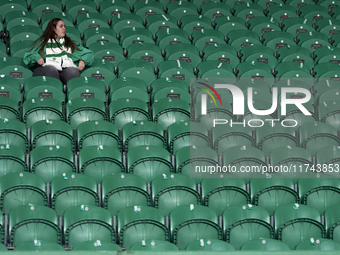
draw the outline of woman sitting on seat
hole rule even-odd
[[[76,43],[65,34],[65,24],[63,20],[58,18],[55,18],[50,20],[45,31],[43,33],[32,45],[28,52],[25,53],[24,58],[24,63],[30,67],[34,68],[33,76],[48,76],[56,78],[60,80],[65,84],[71,79],[80,76],[80,71],[84,70],[84,67],[92,64],[94,59],[93,52]]]

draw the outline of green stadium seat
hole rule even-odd
[[[200,78],[208,78],[212,77],[221,79],[226,78],[230,81],[236,81],[236,77],[234,73],[231,65],[222,61],[214,60],[207,60],[197,65],[197,70],[199,71],[198,76]]]
[[[334,176],[338,176],[337,165],[336,165],[339,161],[340,155],[339,157],[340,150],[339,146],[328,146],[318,150],[318,152],[316,154],[316,162],[321,166],[328,165],[329,167],[329,173],[327,173]],[[332,172],[331,167],[334,167],[334,169]]]
[[[147,206],[151,206],[151,200],[150,196],[147,191],[147,184],[145,180],[141,177],[136,175],[130,174],[125,174],[117,174],[105,177],[102,182],[101,188],[102,190],[102,199],[103,207],[109,211],[112,216],[117,216],[120,210],[138,204],[138,205]]]
[[[298,185],[299,195],[301,198],[301,203],[307,205],[316,209],[319,213],[321,215],[331,206],[339,204],[340,187],[340,183],[337,178],[332,178],[326,172],[324,176],[328,178],[319,178],[316,174],[319,170],[319,166],[317,165],[314,178],[303,178],[299,180]],[[324,169],[321,166],[320,169]]]
[[[240,63],[240,61],[237,55],[237,51],[231,46],[230,45],[218,44],[211,44],[204,47],[202,51],[204,52],[203,61],[213,60],[217,60],[223,62],[225,62],[229,64],[234,68]]]
[[[110,58],[104,58],[105,54],[101,55],[102,59],[100,62],[101,64],[100,65],[90,67],[86,69],[81,73],[81,77],[90,77],[95,78],[101,80],[107,87],[110,83],[110,82],[116,78],[113,68],[110,69],[110,66],[108,62],[108,67],[105,67],[105,65],[102,65],[102,63],[106,63],[102,60],[110,61],[112,55],[112,51],[108,57]],[[109,66],[109,70],[108,68]]]
[[[28,241],[41,240],[52,242],[59,244],[61,244],[61,231],[58,225],[58,219],[57,215],[54,210],[46,206],[35,204],[31,204],[29,205],[23,205],[15,207],[10,212],[8,216],[8,220],[9,242],[10,246],[16,246],[21,243],[24,243]]]
[[[171,80],[175,79],[179,79],[180,80],[185,81],[188,87],[191,85],[192,79],[196,78],[193,67],[191,64],[185,61],[175,60],[168,60],[161,62],[158,66],[159,71],[158,74],[158,78],[166,78]]]
[[[240,51],[241,57],[241,61],[252,61],[261,62],[265,63],[269,65],[271,69],[274,69],[278,62],[274,55],[274,53],[272,49],[268,47],[261,45],[250,45],[243,47]]]
[[[170,2],[166,5],[167,11],[167,13],[179,20],[181,19],[181,17],[189,15],[198,15],[197,8],[195,4],[187,1],[171,2],[169,1]]]
[[[63,173],[70,174],[76,171],[76,167],[74,161],[74,157],[71,148],[67,148],[58,146],[53,147],[51,146],[40,146],[30,151],[30,168],[31,172],[42,177],[46,183],[51,181],[54,177],[59,175]]]
[[[144,28],[134,27],[130,28],[125,28],[123,29],[119,32],[120,36],[120,43],[123,48],[127,49],[129,45],[136,43],[147,43],[154,44],[153,36],[151,32],[148,30]]]
[[[317,210],[313,208],[306,205],[296,204],[289,204],[281,207],[277,209],[274,213],[274,220],[275,228],[278,240],[282,241],[288,245],[290,249],[294,249],[300,242],[309,238],[325,238],[325,228],[321,223],[321,219],[320,215]]]
[[[163,9],[163,5],[160,2],[156,1],[136,1],[132,6],[134,9],[134,13],[139,16],[140,16],[144,19],[148,17],[149,16],[157,14],[165,14]]]
[[[123,13],[131,13],[130,8],[130,6],[128,2],[123,0],[115,0],[113,4],[112,1],[113,0],[104,0],[106,1],[101,1],[99,5],[100,9],[100,13],[104,14],[109,20],[112,17],[110,16],[117,15]]]
[[[92,43],[89,47],[90,50],[94,52],[94,58],[97,59],[105,60],[109,61],[116,67],[117,67],[119,63],[126,59],[125,58],[124,53],[122,48],[118,43],[114,42],[110,42],[100,41],[101,42],[96,42]],[[109,76],[111,78],[112,78],[110,74]]]
[[[32,12],[24,11],[12,11],[8,13],[7,13],[5,17],[6,30],[9,30],[15,26],[20,25],[34,25],[39,26],[38,22],[39,22],[38,16]]]
[[[64,23],[65,21],[65,26],[68,32],[69,33],[66,35],[70,36],[69,32],[70,33],[71,31],[68,29],[73,28],[74,28],[74,19],[71,15],[64,12],[46,12],[40,17],[41,19],[41,26],[42,30],[45,30],[49,22],[52,18],[58,18],[63,19]]]
[[[127,59],[140,59],[146,61],[150,63],[155,67],[157,67],[159,63],[163,62],[163,58],[161,50],[157,45],[149,43],[136,43],[129,45],[127,48],[128,56],[127,54]]]
[[[179,43],[181,44],[174,44],[168,45],[165,49],[166,54],[165,56],[165,60],[177,60],[186,62],[190,63],[193,67],[197,67],[198,64],[201,63],[201,59],[199,50],[196,46],[187,44]]]
[[[246,21],[243,19],[239,17],[231,16],[233,15],[227,15],[229,16],[225,16],[217,17],[214,22],[216,23],[215,29],[221,32],[226,35],[230,32],[235,31],[241,30],[245,33],[248,29],[246,25]]]
[[[38,98],[40,97],[35,97],[28,100],[26,100],[23,104],[23,121],[26,125],[28,129],[29,128],[35,123],[41,120],[63,120],[64,118],[62,108],[62,104],[58,100],[51,98],[45,97]]]
[[[31,77],[26,80],[24,84],[24,97],[25,101],[27,99],[39,97],[48,97],[56,99],[60,101],[60,103],[66,102],[65,101],[65,96],[63,90],[63,85],[61,81],[53,77],[45,76],[34,76],[36,77]]]
[[[4,119],[0,119],[0,144],[12,146],[13,145],[17,147],[22,149],[23,151],[27,151],[28,147],[28,143],[27,132],[25,124],[17,120],[13,119],[14,120]]]
[[[158,30],[155,35],[156,39],[156,44],[163,50],[168,46],[174,44],[179,44],[183,43],[187,44],[191,44],[191,42],[189,39],[189,34],[185,31],[177,27],[171,28],[173,27],[169,28],[166,28]]]
[[[143,240],[154,239],[165,241],[169,241],[169,231],[165,224],[165,218],[163,213],[158,209],[152,207],[135,205],[135,206],[125,208],[119,211],[117,218],[117,229],[119,241],[119,244],[129,250],[135,243],[139,243]]]
[[[206,147],[208,148],[212,146],[208,135],[208,131],[204,126],[200,124],[195,122],[190,122],[180,121],[172,124],[167,128],[168,149],[171,154],[174,154],[180,149],[187,146]]]
[[[53,146],[53,147],[58,145],[62,147],[66,147],[75,150],[75,141],[73,135],[73,130],[69,123],[59,120],[53,120],[47,121],[43,120],[35,123],[31,126],[30,133],[31,145],[32,149],[42,146]]]
[[[247,146],[235,146],[225,150],[222,156],[222,161],[224,166],[229,166],[235,170],[231,173],[233,177],[238,177],[244,179],[247,183],[252,177],[256,177],[259,173],[260,169],[267,165],[265,162],[265,156],[263,152],[259,149]],[[247,169],[255,169],[249,172]]]
[[[179,206],[172,210],[169,216],[169,226],[171,234],[171,238],[172,242],[178,246],[183,251],[188,245],[194,241],[201,239],[222,239],[222,230],[218,224],[218,217],[214,210],[210,208],[200,205],[192,205],[185,205]]]
[[[155,14],[151,15],[148,15],[145,20],[146,20],[146,28],[151,31],[154,36],[159,30],[163,29],[172,28],[178,28],[177,22],[178,22],[176,18],[170,15],[160,14]]]
[[[128,99],[121,98],[111,101],[109,108],[111,122],[115,124],[117,128],[121,130],[125,124],[135,121],[146,121],[150,120],[149,110],[147,103],[139,99],[134,98]]]
[[[26,163],[25,152],[23,149],[12,145],[6,145],[2,144],[1,146],[0,144],[0,164],[1,168],[0,176],[3,176],[9,173],[14,172],[23,172],[28,170],[28,167]]]
[[[32,0],[30,4],[32,13],[36,14],[39,19],[44,13],[51,12],[62,12],[62,5],[60,1],[47,0]]]
[[[208,167],[215,166],[219,165],[218,157],[217,153],[213,150],[209,148],[201,147],[196,148],[190,147],[185,147],[179,150],[178,150],[175,156],[176,172],[185,175],[189,176],[194,179],[198,183],[202,182],[202,178],[206,178],[208,173],[205,171]]]
[[[166,149],[166,141],[163,135],[164,132],[162,126],[154,122],[148,121],[136,121],[134,122],[130,122],[123,126],[122,131],[122,140],[125,153],[126,152],[135,147],[140,146],[158,146]]]
[[[109,212],[103,208],[95,206],[82,205],[69,208],[65,211],[63,217],[63,230],[65,243],[65,247],[70,247],[72,248],[76,245],[88,241],[93,241],[100,240],[103,242],[113,242],[114,244],[116,238],[115,231],[112,226],[112,218]]]
[[[282,20],[281,25],[282,23],[282,30],[291,34],[295,37],[301,33],[306,32],[313,32],[315,31],[312,21],[307,20],[300,17],[293,17],[286,19]]]
[[[84,122],[91,120],[106,120],[107,118],[104,103],[97,99],[91,98],[74,98],[76,99],[69,100],[66,105],[66,113],[68,124],[69,122],[73,129],[77,129],[78,125]]]
[[[89,0],[82,0],[80,3],[79,0],[68,0],[65,4],[65,11],[66,13],[71,15],[74,18],[78,17],[76,16],[82,13],[89,13],[89,14],[93,13],[97,13],[97,6],[93,1]]]
[[[263,17],[265,16],[263,10],[263,8],[259,5],[251,3],[243,3],[245,2],[238,4],[233,7],[234,11],[235,11],[234,16],[239,17],[245,20],[248,20],[254,17]]]
[[[78,157],[79,167],[79,172],[91,177],[98,183],[99,183],[107,176],[115,174],[119,174],[125,171],[125,166],[123,165],[121,153],[115,148],[107,146],[103,146],[91,146],[83,148],[79,153]]]
[[[157,176],[151,181],[151,190],[152,198],[154,206],[162,211],[164,215],[168,215],[173,209],[181,205],[185,205],[194,204],[196,205],[201,203],[201,199],[200,195],[197,191],[197,189],[195,181],[189,177],[181,174],[172,174],[168,175],[164,173],[163,175]]]
[[[211,24],[211,20],[205,16],[199,15],[195,14],[197,15],[187,15],[183,16],[180,20],[181,25],[181,29],[182,29],[188,33],[189,35],[198,30],[209,30],[213,28]]]
[[[90,47],[93,44],[103,42],[110,42],[112,43],[119,44],[116,33],[111,29],[109,28],[101,27],[97,27],[94,29],[88,28],[83,31],[84,36],[83,40],[86,47]]]
[[[139,16],[135,14],[129,13],[123,13],[125,12],[111,16],[112,25],[112,29],[118,34],[120,34],[121,31],[126,28],[144,28],[143,21],[143,19]]]
[[[108,18],[104,15],[100,13],[81,13],[76,16],[76,20],[77,20],[76,26],[81,33],[82,33],[89,28],[95,30],[98,28],[110,28],[108,21]]]
[[[241,248],[247,241],[254,240],[260,238],[274,238],[274,230],[270,223],[270,216],[268,212],[264,209],[260,207],[249,204],[241,204],[233,206],[227,208],[223,213],[222,220],[223,218],[223,225],[224,239],[229,243],[237,250]]]
[[[304,18],[312,21],[315,22],[321,19],[327,19],[331,18],[328,8],[324,7],[325,6],[309,5],[305,5],[307,6],[302,6],[299,8],[300,16]]]
[[[128,77],[137,78],[143,80],[145,83],[150,84],[156,79],[156,77],[154,73],[155,72],[153,64],[152,64],[147,61],[140,59],[131,59],[120,62],[118,66],[118,77]]]
[[[293,6],[282,4],[271,4],[266,7],[266,11],[268,11],[267,17],[268,16],[269,16],[281,22],[285,19],[294,18],[298,17],[298,13],[297,15],[296,10]]]
[[[225,210],[230,207],[236,205],[241,204],[250,203],[250,197],[246,189],[246,185],[245,181],[239,178],[204,178],[201,183],[201,191],[203,199],[203,203],[202,204],[211,208],[218,214],[216,215],[222,215]]]
[[[265,209],[269,212],[270,215],[273,215],[274,211],[280,207],[287,204],[298,203],[299,201],[299,196],[295,190],[294,184],[293,180],[288,177],[290,176],[279,176],[279,178],[275,178],[276,176],[275,172],[271,173],[267,173],[266,178],[255,178],[250,181],[250,191],[253,204]]]
[[[340,140],[337,135],[337,131],[336,128],[326,123],[318,122],[311,122],[304,124],[300,127],[299,131],[300,135],[300,141],[301,147],[307,149],[313,156],[320,149],[331,145],[334,146],[340,146]]]
[[[1,200],[1,210],[7,214],[13,209],[18,206],[31,204],[44,206],[47,205],[46,185],[43,179],[39,176],[32,173],[26,172],[17,172],[13,173],[9,173],[1,177],[0,178],[1,188],[0,186]]]
[[[164,98],[154,102],[152,106],[153,120],[162,126],[165,131],[171,124],[172,124],[179,121],[190,121],[190,106],[188,102],[184,101],[181,99],[166,99]]]
[[[67,209],[74,206],[79,206],[83,204],[99,206],[99,198],[97,192],[97,184],[94,179],[89,176],[81,174],[74,174],[68,174],[58,175],[53,178],[51,182],[50,188],[51,192],[51,208],[55,210],[58,216],[62,216]]]
[[[200,7],[202,15],[209,18],[212,21],[221,16],[226,16],[231,15],[230,8],[225,4],[218,1],[206,2],[202,1],[202,3]]]
[[[270,165],[274,167],[279,167],[283,169],[282,175],[286,178],[291,178],[295,184],[301,177],[305,175],[307,170],[313,165],[311,153],[305,149],[297,147],[281,147],[273,150],[270,155]]]
[[[251,128],[247,126],[241,129],[237,126],[231,126],[226,124],[224,125],[217,125],[211,129],[212,133],[213,148],[219,155],[223,154],[225,150],[235,146],[247,146],[251,147],[255,146],[255,141],[253,137]]]
[[[169,152],[162,148],[155,146],[140,146],[132,148],[126,155],[126,160],[127,172],[143,177],[149,184],[153,178],[160,175],[165,174],[169,174],[173,171],[173,167],[171,163],[171,156]]]
[[[249,29],[255,32],[260,36],[264,35],[268,32],[272,32],[274,31],[281,32],[281,30],[279,22],[273,18],[267,17],[255,17],[248,20]]]
[[[27,6],[27,2],[24,0],[4,0],[0,5],[0,15],[3,17],[5,17],[7,13],[9,13],[13,11],[23,11],[27,12],[28,11]]]
[[[78,150],[80,151],[84,148],[91,146],[106,146],[114,148],[120,150],[121,146],[121,142],[118,135],[118,131],[117,127],[113,124],[107,121],[101,120],[95,121],[87,121],[80,124],[77,128],[77,138]]]
[[[265,155],[269,155],[275,148],[284,147],[290,146],[291,147],[299,146],[299,142],[295,135],[295,129],[285,127],[279,124],[273,125],[266,125],[263,127],[256,128],[256,133],[257,147],[263,151]]]

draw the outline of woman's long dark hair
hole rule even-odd
[[[54,18],[49,21],[49,22],[45,30],[41,36],[36,40],[33,43],[29,51],[35,48],[39,49],[38,52],[42,57],[44,53],[44,48],[50,39],[54,39],[60,49],[61,45],[55,40],[57,36],[54,30],[57,26],[58,22],[63,20],[59,18]],[[70,47],[72,52],[72,53],[76,50],[80,50],[77,44],[70,38],[65,34],[65,47],[69,49]]]

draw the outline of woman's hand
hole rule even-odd
[[[43,59],[44,58],[40,58],[37,62],[39,65],[43,65],[45,63]]]
[[[78,66],[78,70],[81,71],[83,70],[85,66],[85,62],[82,60],[80,60]]]

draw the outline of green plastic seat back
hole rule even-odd
[[[74,161],[74,157],[71,148],[62,147],[58,146],[41,146],[36,148],[31,151],[30,156],[30,167],[31,171],[37,175],[41,176],[46,182],[50,182],[55,176],[65,173],[70,174],[76,171],[76,167]]]
[[[277,233],[278,240],[280,240],[287,244],[291,248],[289,249],[294,249],[297,244],[304,240],[308,238],[325,238],[325,230],[324,226],[320,223],[320,215],[317,210],[313,208],[306,205],[292,204],[288,204],[277,209],[274,214],[274,222]]]
[[[222,231],[218,224],[218,217],[216,213],[210,208],[200,205],[192,205],[185,205],[179,206],[172,210],[169,216],[169,226],[171,233],[172,238],[172,242],[177,245],[181,249],[185,249],[189,244],[198,239],[205,239],[209,238],[214,239],[222,239]]]
[[[1,206],[2,210],[4,210],[6,214],[12,209],[17,206],[21,205],[30,204],[40,205],[44,206],[47,205],[47,201],[46,186],[44,181],[41,177],[31,173],[27,172],[17,172],[13,173],[9,173],[5,175],[0,178],[1,188]]]
[[[42,120],[33,124],[30,130],[31,132],[30,136],[31,140],[32,148],[35,148],[41,146],[56,146],[58,145],[64,147],[71,148],[73,151],[75,148],[75,142],[73,136],[73,130],[69,123],[59,120],[53,120],[48,121]]]
[[[158,176],[153,179],[151,183],[151,189],[154,206],[162,211],[165,215],[169,215],[172,209],[173,209],[180,205],[191,204],[200,204],[201,198],[197,191],[195,181],[187,176],[179,174],[172,174],[168,175],[164,174],[163,176]]]
[[[117,216],[117,230],[119,238],[119,244],[124,247],[130,249],[132,245],[143,240],[152,239],[156,239],[165,241],[169,241],[169,231],[165,224],[165,216],[159,209],[147,206],[142,206],[136,205],[134,206],[125,208],[120,210]]]
[[[11,246],[15,246],[21,243],[34,240],[41,240],[48,241],[56,243],[61,244],[61,231],[58,225],[58,219],[57,215],[54,210],[46,206],[34,204],[24,205],[18,206],[12,209],[9,214],[8,218],[9,238],[9,242]]]
[[[77,174],[73,173],[68,175],[67,174],[59,176],[54,177],[51,182],[51,206],[57,213],[60,217],[68,208],[75,206],[79,206],[83,204],[99,206],[99,198],[97,192],[97,185],[94,179],[89,176],[81,174]]]
[[[126,158],[127,164],[127,168],[128,172],[142,177],[149,183],[152,179],[158,175],[169,174],[173,171],[173,167],[171,163],[171,157],[169,152],[164,149],[160,147],[154,146],[139,146],[131,149],[127,154]]]
[[[207,178],[202,180],[201,184],[201,188],[202,196],[204,200],[204,205],[209,207],[213,209],[218,215],[222,215],[225,210],[226,209],[231,206],[239,204],[245,204],[250,203],[250,197],[246,189],[246,184],[244,180],[240,178]]]
[[[151,206],[151,200],[149,195],[147,191],[147,185],[145,180],[141,177],[136,175],[126,174],[125,173],[108,176],[102,180],[102,200],[105,208],[110,212],[112,216],[116,216],[119,212],[121,210],[127,207],[136,205]]]
[[[23,148],[20,148],[13,145],[9,145],[3,144],[1,145],[0,146],[0,162],[1,168],[0,166],[1,171],[0,176],[6,175],[7,173],[14,172],[19,172],[27,171],[28,169],[25,158],[25,152]]]
[[[223,219],[223,229],[226,241],[233,245],[235,249],[240,249],[247,241],[257,239],[261,237],[264,238],[274,238],[274,230],[270,223],[270,216],[268,212],[264,209],[260,207],[244,204],[242,205],[237,205],[227,208],[224,212],[222,217]]]

